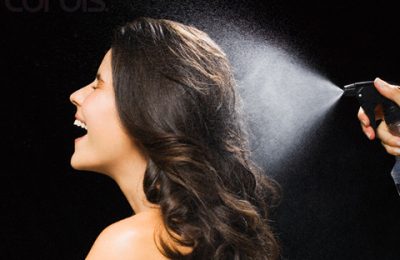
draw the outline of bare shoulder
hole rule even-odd
[[[144,212],[117,222],[104,229],[100,234],[93,245],[86,259],[89,260],[116,259],[126,260],[143,259],[167,259],[158,250],[154,240],[154,231],[160,227],[160,218],[156,214]]]

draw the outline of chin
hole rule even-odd
[[[73,155],[70,161],[70,164],[73,169],[77,170],[81,170],[91,171],[93,170],[92,168],[94,167],[90,167],[87,163],[81,161],[77,158],[74,156]]]
[[[77,159],[73,157],[72,156],[70,163],[71,167],[76,170],[81,171],[88,171],[106,175],[108,175],[104,169],[98,165],[88,164],[90,163],[80,161]]]
[[[70,163],[70,164],[73,169],[78,170],[86,170],[86,166],[85,168],[83,165],[73,161],[72,159]]]

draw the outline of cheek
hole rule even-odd
[[[93,100],[89,100],[85,111],[86,121],[88,129],[88,136],[90,144],[96,151],[94,151],[98,156],[112,158],[119,156],[131,148],[131,140],[124,130],[120,121],[115,105],[114,100],[110,98],[96,99],[96,106],[89,103]]]
[[[114,124],[114,122],[117,118],[117,116],[114,99],[106,92],[101,92],[98,89],[98,93],[94,92],[86,99],[84,105],[83,103],[82,109],[83,115],[88,127],[96,128],[103,127],[110,123]]]

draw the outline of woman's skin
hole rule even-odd
[[[106,54],[99,68],[96,79],[88,85],[76,91],[70,96],[70,100],[77,108],[76,118],[87,126],[87,134],[75,140],[75,150],[71,159],[71,164],[74,169],[93,171],[107,175],[116,181],[136,215],[122,220],[107,227],[97,238],[86,259],[166,259],[163,255],[159,252],[154,241],[154,231],[159,232],[160,236],[168,242],[169,237],[165,235],[165,230],[158,205],[150,203],[146,198],[143,189],[143,179],[147,164],[146,156],[140,150],[131,137],[126,132],[119,118],[115,102],[111,63],[111,49]],[[180,248],[184,253],[187,249]]]
[[[396,156],[400,156],[400,137],[394,135],[390,133],[387,125],[384,120],[378,127],[376,133],[370,124],[370,120],[365,113],[361,107],[358,113],[359,121],[360,119],[362,129],[365,135],[371,140],[373,140],[377,137],[380,139],[382,144],[388,153]],[[374,85],[376,88],[382,95],[400,105],[400,90],[399,86],[392,85],[378,78],[375,78]],[[378,107],[376,110],[376,119],[383,119],[382,107]]]

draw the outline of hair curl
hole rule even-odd
[[[248,136],[242,121],[241,101],[235,89],[236,85],[227,56],[214,41],[205,33],[191,26],[164,19],[156,19],[140,17],[116,30],[111,49],[114,86],[116,95],[116,103],[121,120],[129,133],[148,155],[149,161],[144,178],[144,191],[149,201],[160,205],[163,220],[171,237],[180,245],[193,247],[193,252],[185,256],[175,248],[162,241],[160,251],[166,256],[173,259],[277,259],[279,255],[279,247],[268,220],[269,207],[278,200],[278,185],[264,175],[261,169],[250,160]]]

